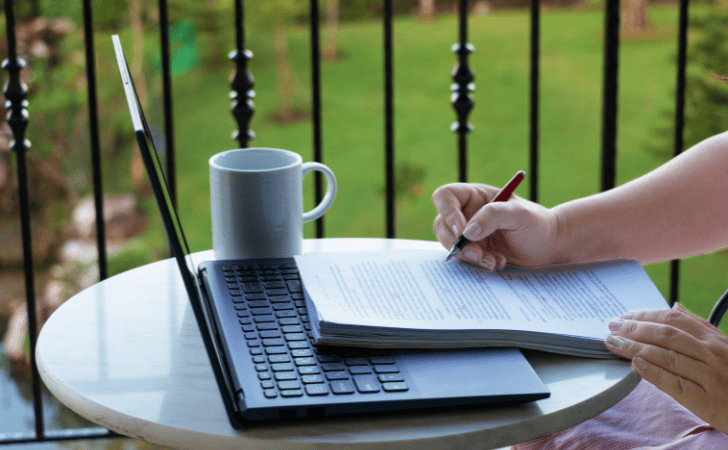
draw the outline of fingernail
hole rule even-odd
[[[464,230],[463,235],[467,238],[472,241],[477,239],[482,231],[481,227],[476,223],[474,223],[470,225]]]
[[[633,314],[631,313],[624,313],[620,318],[620,319],[625,320],[629,320],[633,318]]]
[[[478,262],[478,265],[483,268],[487,270],[493,270],[495,267],[495,262],[493,261],[491,256],[486,256]]]
[[[625,343],[621,338],[614,336],[609,335],[606,339],[606,344],[611,347],[618,349],[622,349],[624,347]]]
[[[456,225],[452,225],[452,229],[453,233],[456,237],[459,237],[460,235],[460,230],[458,226]]]
[[[613,321],[608,324],[608,326],[609,330],[614,331],[618,330],[622,326],[623,322],[620,320],[616,320],[618,321]]]
[[[463,258],[467,261],[473,263],[478,263],[478,261],[477,256],[475,252],[471,250],[467,250],[463,252]]]
[[[635,367],[641,371],[645,371],[648,367],[648,363],[644,360],[640,358],[636,357],[632,360],[632,363]]]

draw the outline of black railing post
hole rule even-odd
[[[616,153],[617,115],[618,59],[620,24],[620,5],[619,0],[606,0],[604,33],[605,39],[604,58],[603,102],[602,125],[602,157],[601,190],[605,191],[614,187],[616,180]]]
[[[99,270],[100,280],[108,278],[108,261],[105,237],[105,223],[103,213],[103,189],[101,165],[101,156],[99,136],[97,92],[96,85],[95,58],[93,32],[93,22],[91,0],[83,0],[84,31],[86,62],[87,89],[89,113],[90,140],[92,160],[92,173],[96,222],[96,232]]]
[[[321,123],[321,93],[320,70],[321,59],[320,56],[320,32],[319,9],[318,0],[310,0],[310,7],[311,58],[312,106],[313,132],[313,155],[316,162],[323,163]],[[318,170],[314,172],[315,204],[319,204],[323,197],[323,182],[321,174]],[[316,238],[324,238],[324,216],[316,220]]]
[[[238,140],[240,148],[246,148],[255,135],[248,127],[254,111],[253,92],[254,79],[247,66],[248,62],[253,56],[252,52],[245,50],[244,13],[242,0],[235,0],[236,49],[228,57],[235,62],[236,69],[230,84],[233,90],[230,95],[232,102],[232,113],[239,127],[233,134],[233,139]]]
[[[675,125],[674,156],[679,155],[683,151],[684,141],[684,122],[686,75],[687,53],[688,4],[688,0],[680,0],[679,5],[678,53],[677,58],[676,104],[675,111]],[[680,260],[672,260],[670,267],[670,280],[669,303],[672,305],[679,300]]]
[[[385,112],[385,167],[386,213],[386,238],[395,238],[395,201],[395,171],[394,148],[394,138],[393,73],[393,9],[392,0],[384,0],[384,68],[385,72],[384,76]]]
[[[17,161],[19,203],[21,220],[22,236],[22,244],[24,259],[25,289],[28,320],[32,385],[36,437],[42,440],[45,434],[41,388],[35,353],[38,329],[35,292],[30,209],[30,201],[28,187],[26,152],[30,147],[30,142],[25,139],[25,135],[28,124],[27,101],[27,89],[20,79],[20,72],[26,63],[17,55],[17,45],[15,23],[15,17],[12,0],[5,0],[5,8],[8,50],[8,59],[3,62],[3,66],[9,73],[9,79],[4,91],[7,101],[5,105],[8,110],[7,121],[11,129],[14,139],[10,148],[15,152]]]
[[[475,104],[471,94],[474,89],[474,75],[468,63],[468,55],[474,51],[474,47],[467,43],[468,35],[468,0],[459,0],[459,43],[453,45],[452,49],[458,56],[458,61],[450,74],[455,82],[451,87],[452,92],[451,101],[457,115],[457,121],[452,124],[451,130],[458,134],[458,178],[460,182],[467,182],[467,134],[472,130],[472,126],[468,122],[468,117]]]
[[[540,58],[540,0],[531,0],[531,28],[530,65],[530,170],[529,178],[530,190],[530,201],[538,202],[539,159],[539,94]]]

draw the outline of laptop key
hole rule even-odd
[[[308,342],[306,341],[290,341],[292,342],[288,342],[288,344],[289,348],[293,350],[296,349],[307,349],[308,347]]]
[[[302,333],[285,333],[284,337],[286,341],[302,341],[307,340],[307,336]]]
[[[342,363],[322,363],[321,366],[324,371],[341,371],[346,370],[346,366]]]
[[[368,362],[366,358],[345,358],[344,363],[348,366],[364,366],[368,365]]]
[[[265,347],[265,352],[267,355],[282,354],[286,354],[287,352],[286,348],[281,346],[272,346],[270,347]]]
[[[299,389],[289,389],[285,390],[281,390],[279,394],[283,397],[299,397],[303,396],[303,390]]]
[[[295,364],[298,366],[311,366],[316,365],[316,360],[312,357],[299,357],[294,359]]]
[[[264,396],[267,398],[275,398],[277,397],[277,393],[276,389],[265,389],[264,392]]]
[[[325,375],[327,380],[331,381],[336,380],[341,380],[350,379],[349,375],[347,371],[335,371],[331,372],[327,372]]]
[[[375,377],[371,375],[355,375],[354,378],[354,382],[358,391],[361,393],[375,393],[380,391],[379,383]]]
[[[296,380],[294,381],[279,381],[278,384],[278,388],[281,390],[296,389],[300,389],[301,387],[300,383]]]
[[[407,385],[403,382],[388,382],[386,383],[382,383],[382,387],[385,392],[398,392],[407,391],[408,389]]]
[[[266,281],[262,284],[266,290],[276,289],[280,289],[285,287],[285,284],[281,281]]]
[[[243,282],[242,284],[242,288],[245,293],[246,293],[259,292],[257,293],[263,292],[263,289],[259,282]]]
[[[392,357],[388,356],[374,356],[369,358],[372,364],[378,365],[391,364],[395,364],[395,360]]]
[[[263,346],[267,347],[272,346],[280,346],[284,345],[284,340],[281,338],[270,338],[266,339],[262,339],[262,342]]]
[[[383,383],[390,382],[399,382],[404,381],[404,379],[401,374],[397,373],[386,373],[384,374],[379,374],[378,377],[379,381]]]
[[[268,359],[271,364],[278,363],[285,363],[290,362],[290,357],[286,354],[276,354],[268,356]]]
[[[293,364],[289,363],[272,363],[271,365],[271,369],[275,372],[289,371],[293,371],[295,369],[294,368]]]
[[[309,384],[304,386],[307,394],[311,396],[317,396],[328,395],[328,390],[325,384]]]
[[[274,377],[277,381],[282,382],[287,381],[297,380],[297,375],[293,372],[275,372]],[[298,387],[298,382],[296,381],[296,387]],[[279,382],[279,387],[283,389],[285,388],[281,387]]]
[[[281,336],[281,332],[276,329],[267,329],[269,330],[260,331],[260,334],[259,332],[260,337],[264,339],[271,338],[280,338]]]
[[[349,372],[353,375],[370,374],[373,372],[372,371],[371,367],[367,366],[351,366],[353,367],[349,367]]]
[[[286,283],[290,292],[293,293],[299,293],[303,292],[302,286],[300,281],[296,280],[288,280]]]
[[[375,365],[374,368],[375,373],[379,374],[384,373],[398,373],[399,371],[397,366],[391,365]]]
[[[320,383],[324,383],[324,377],[319,374],[314,374],[310,375],[302,375],[301,380],[304,384]]]
[[[339,380],[330,382],[330,386],[333,393],[338,395],[353,394],[355,390],[354,384],[349,380]]]

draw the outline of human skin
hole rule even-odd
[[[488,203],[499,189],[489,185],[470,183],[455,183],[439,187],[431,198],[438,212],[432,228],[439,241],[449,250],[461,233],[471,241],[456,258],[492,270],[500,269],[507,263],[524,266],[591,261],[617,257],[634,259],[644,264],[692,256],[716,250],[728,246],[728,157],[728,132],[706,139],[658,168],[628,183],[608,191],[547,208],[514,195],[506,202]],[[608,348],[619,356],[631,359],[636,372],[722,432],[728,433],[728,408],[722,408],[728,400],[728,338],[706,321],[694,316],[679,305],[670,310],[634,312],[609,324],[613,336],[607,340]]]

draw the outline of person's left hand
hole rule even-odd
[[[677,303],[672,309],[633,312],[623,315],[620,319],[610,323],[609,328],[613,336],[607,338],[607,347],[615,354],[632,360],[632,366],[638,375],[672,397],[699,417],[724,433],[728,433],[728,351],[728,338],[707,321],[691,314]]]

